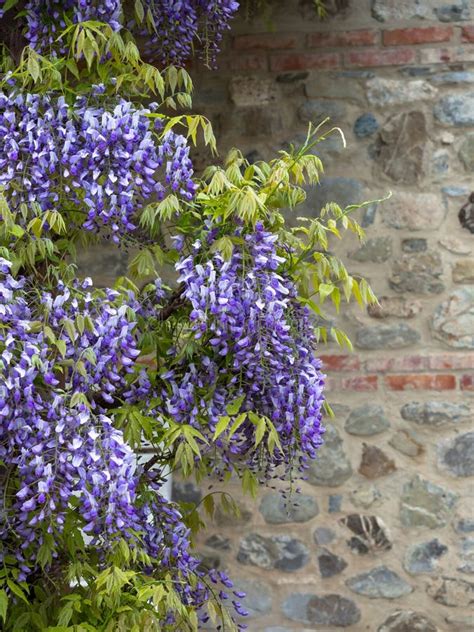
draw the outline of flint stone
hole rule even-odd
[[[341,507],[343,498],[343,496],[338,494],[334,495],[333,494],[328,497],[328,513],[336,513],[341,511]]]
[[[427,240],[423,238],[411,238],[402,240],[402,251],[409,253],[414,253],[423,252],[427,250]]]
[[[313,99],[305,102],[298,110],[298,114],[300,121],[304,123],[311,122],[316,124],[328,117],[334,122],[342,120],[347,112],[344,103],[337,101],[326,99]]]
[[[382,237],[370,238],[357,250],[349,253],[349,257],[359,262],[370,262],[381,263],[386,261],[392,256],[392,241],[391,237],[386,236]]]
[[[427,587],[427,594],[435,600],[436,602],[446,606],[463,607],[471,606],[474,602],[474,583],[454,577],[442,576],[433,579]]]
[[[226,551],[231,549],[230,539],[221,534],[214,534],[205,540],[205,544],[209,547],[218,550]]]
[[[353,505],[358,508],[362,508],[367,509],[374,505],[380,504],[381,498],[382,500],[382,495],[378,488],[373,485],[366,488],[360,488],[353,490],[350,494],[350,499]]]
[[[463,143],[461,145],[459,152],[459,157],[464,166],[467,171],[472,172],[474,171],[474,134],[471,133],[465,136]]]
[[[284,498],[280,492],[270,492],[263,497],[260,506],[260,511],[267,523],[272,524],[285,524],[293,522],[301,523],[306,522],[318,515],[319,511],[317,501],[311,496],[303,494],[295,494],[289,499]]]
[[[436,538],[427,542],[420,543],[409,547],[405,555],[404,566],[405,570],[411,574],[415,574],[430,573],[435,571],[440,558],[447,553],[448,547],[441,543]]]
[[[471,248],[466,244],[462,241],[453,237],[447,237],[439,240],[438,242],[443,248],[455,254],[464,255],[471,253]]]
[[[332,542],[336,539],[336,535],[334,531],[326,527],[319,527],[314,530],[313,536],[315,543],[319,545],[324,545],[328,544]]]
[[[392,549],[392,541],[388,530],[382,519],[375,515],[366,515],[354,513],[346,516],[339,520],[339,524],[345,527],[354,534],[347,542],[348,545],[352,552],[361,555],[365,555],[369,553],[378,553],[382,551],[386,551]]]
[[[398,430],[391,438],[389,441],[389,445],[404,455],[411,457],[416,457],[422,454],[424,450],[423,446],[409,431],[403,430]]]
[[[458,477],[467,477],[474,476],[474,431],[457,436],[442,443],[439,448],[438,457],[438,464],[440,468],[447,471],[452,475]]]
[[[446,215],[446,207],[443,202],[441,197],[431,193],[411,193],[405,192],[395,194],[388,200],[381,205],[381,209],[384,223],[393,228],[411,230],[415,231],[422,230],[435,230],[439,228]]]
[[[393,472],[397,469],[394,461],[387,456],[384,451],[374,445],[369,445],[364,443],[361,462],[358,472],[367,478],[372,479],[387,475]]]
[[[474,259],[467,259],[456,262],[452,272],[453,281],[457,283],[467,283],[471,284],[474,283]]]
[[[474,83],[474,72],[464,71],[454,71],[450,72],[445,72],[433,75],[430,77],[430,81],[435,84],[440,85],[451,84],[455,84]]]
[[[400,501],[400,516],[402,524],[409,527],[424,526],[432,529],[446,526],[451,518],[452,511],[458,499],[456,494],[442,487],[415,475],[412,480],[404,485]]]
[[[345,423],[345,430],[350,434],[358,436],[372,436],[381,433],[390,427],[390,423],[385,415],[382,407],[374,404],[366,404],[353,410],[350,414]]]
[[[376,156],[384,174],[397,183],[416,184],[425,171],[425,153],[427,138],[426,118],[422,112],[414,111],[413,112],[398,114],[390,118],[381,129],[378,136],[376,148]],[[401,95],[405,94],[402,88]]]
[[[474,574],[474,537],[468,537],[462,539],[460,543],[459,550],[460,550],[459,555],[462,563],[458,568],[459,571],[466,574]]]
[[[439,628],[433,623],[423,614],[413,611],[407,611],[399,610],[392,613],[377,630],[377,632],[440,632]]]
[[[439,252],[429,251],[410,255],[404,255],[394,262],[392,274],[389,280],[390,287],[398,292],[411,292],[421,294],[434,294],[441,293],[444,289],[444,284],[439,278],[443,272],[442,262]]]
[[[450,95],[446,96],[440,99],[434,108],[434,117],[440,122],[446,125],[450,125],[459,127],[474,126],[474,92],[469,93]]]
[[[308,196],[305,205],[309,216],[319,216],[320,210],[329,202],[335,202],[343,208],[351,204],[355,204],[363,202],[364,198],[364,190],[360,181],[352,178],[340,177],[325,177],[318,186],[311,188],[308,192]]]
[[[380,107],[385,107],[389,105],[399,105],[407,103],[412,103],[419,100],[426,101],[435,97],[439,91],[424,80],[420,79],[409,81],[401,79],[389,79],[377,77],[367,81],[367,97],[370,104]],[[421,112],[416,114],[422,114]]]
[[[256,617],[261,616],[270,612],[272,608],[272,604],[271,591],[269,586],[261,581],[246,579],[241,578],[234,581],[234,589],[238,592],[245,592],[246,596],[241,602],[244,609],[248,611],[250,617]]]
[[[309,562],[309,551],[302,542],[287,535],[274,536],[266,537],[256,533],[252,533],[242,539],[237,556],[237,560],[243,564],[256,566],[268,570],[274,569],[286,572],[291,572],[304,567]]]
[[[371,11],[373,17],[379,21],[383,22],[388,21],[404,21],[414,19],[432,19],[436,17],[441,21],[462,20],[469,19],[469,7],[466,0],[451,0],[449,3],[444,0],[431,0],[430,2],[417,0],[372,0]]]
[[[454,291],[449,295],[447,299],[438,306],[435,311],[432,320],[433,336],[442,341],[451,347],[457,348],[474,349],[474,287],[465,287]]]
[[[473,519],[469,518],[463,518],[459,519],[455,526],[455,528],[456,532],[461,533],[474,533],[474,517]]]
[[[380,126],[375,116],[371,113],[365,113],[357,118],[354,124],[354,133],[356,137],[360,138],[364,138],[368,137],[372,135],[378,130]]]
[[[220,504],[215,511],[214,519],[216,524],[221,527],[226,527],[243,526],[250,522],[252,518],[252,512],[246,507],[240,503],[236,503],[240,512],[237,516],[233,511],[225,512]]]
[[[347,562],[341,557],[331,552],[327,548],[322,548],[320,552],[317,555],[318,566],[322,578],[327,578],[332,577],[342,572],[347,566]]]
[[[325,435],[324,443],[318,452],[316,460],[312,461],[307,472],[308,480],[312,485],[321,486],[336,487],[348,480],[352,474],[352,469],[351,464],[343,448],[343,442],[334,426],[328,426]]]
[[[431,168],[433,175],[438,176],[443,176],[449,172],[450,156],[445,150],[439,150],[434,153],[432,157]]]
[[[367,309],[368,313],[371,317],[381,319],[390,317],[403,318],[412,318],[422,311],[422,304],[418,300],[402,296],[383,296],[379,298],[379,305],[369,305]]]
[[[386,599],[395,599],[406,595],[412,592],[413,588],[404,580],[400,576],[390,569],[383,565],[349,579],[345,583],[349,589],[358,594],[366,596],[371,599],[385,598]]]
[[[411,402],[403,405],[400,411],[403,419],[414,422],[419,425],[427,425],[437,427],[449,424],[458,424],[471,419],[470,407],[466,404],[434,401],[422,402]]]
[[[289,619],[307,624],[312,624],[320,626],[332,626],[338,628],[348,627],[359,622],[361,617],[360,611],[354,601],[337,594],[316,595],[312,594],[293,593],[284,601],[282,609],[284,613]]]
[[[418,332],[404,324],[395,324],[393,325],[379,325],[371,327],[367,326],[360,327],[356,332],[355,343],[357,347],[364,349],[398,349],[416,344],[420,339],[420,335]]]

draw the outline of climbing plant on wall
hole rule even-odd
[[[232,511],[232,500],[226,493],[206,495],[201,507],[174,504],[162,495],[162,483],[174,468],[199,480],[211,474],[223,482],[237,476],[250,494],[276,477],[294,481],[316,455],[323,437],[324,377],[316,352],[317,343],[330,337],[351,346],[343,331],[321,325],[325,300],[337,307],[354,297],[362,305],[375,299],[365,280],[351,276],[341,261],[329,253],[329,238],[347,229],[359,238],[363,231],[349,213],[355,208],[328,204],[317,218],[289,229],[284,220],[305,198],[305,185],[316,185],[323,168],[313,149],[326,132],[310,127],[304,146],[283,151],[272,161],[249,164],[236,149],[197,178],[189,154],[191,144],[204,143],[217,149],[208,119],[190,113],[192,80],[182,66],[195,50],[213,64],[221,37],[238,5],[226,0],[95,2],[78,0],[17,3],[7,0],[2,10],[19,24],[25,42],[19,52],[4,44],[1,53],[0,148],[0,620],[7,631],[195,630],[210,619],[227,631],[243,627],[241,596],[223,572],[203,569],[192,550],[192,536],[218,503]],[[103,239],[135,252],[127,277],[119,278],[113,288],[96,288],[90,279],[76,278],[75,251]],[[174,284],[162,281],[164,269],[174,269]]]

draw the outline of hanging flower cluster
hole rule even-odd
[[[222,416],[226,416],[229,402],[240,401],[239,410],[233,411],[236,415],[248,411],[269,419],[276,430],[281,448],[262,460],[261,450],[255,447],[256,427],[251,418],[245,418],[229,442],[223,434],[212,446],[218,446],[221,457],[228,462],[240,457],[246,466],[262,472],[262,466],[270,473],[278,465],[285,464],[287,468],[304,467],[306,460],[314,458],[321,443],[324,430],[321,423],[323,398],[324,376],[320,373],[321,361],[315,357],[313,329],[307,309],[299,304],[294,283],[277,272],[284,259],[277,254],[277,235],[266,231],[259,222],[253,232],[244,235],[240,229],[236,235],[244,239],[244,246],[235,248],[229,262],[217,253],[211,260],[202,261],[201,245],[196,243],[194,255],[187,257],[176,266],[181,275],[178,281],[184,285],[184,295],[192,307],[190,318],[195,339],[203,342],[204,350],[191,364],[187,361],[164,376],[171,388],[171,395],[165,395],[166,412],[179,422],[194,424],[211,439]]]
[[[69,288],[59,284],[55,293],[44,292],[38,301],[32,301],[34,291],[25,277],[15,278],[10,274],[11,263],[0,257],[0,462],[11,477],[2,483],[2,520],[0,524],[0,563],[11,554],[18,560],[21,581],[37,568],[38,549],[50,536],[52,561],[59,553],[58,546],[69,514],[74,511],[81,517],[81,530],[90,535],[103,556],[119,536],[149,554],[154,566],[175,574],[183,603],[200,606],[209,599],[209,590],[197,558],[190,554],[189,532],[175,506],[161,496],[159,482],[138,467],[135,455],[108,414],[107,405],[117,393],[127,389],[127,379],[139,354],[134,334],[135,322],[130,319],[130,306],[110,289],[99,299],[94,299],[90,279]],[[216,584],[233,588],[226,574],[213,572],[207,579]],[[140,500],[139,489],[145,476],[149,501]],[[139,306],[131,294],[128,300],[133,307]],[[229,596],[222,591],[221,599]]]
[[[120,0],[30,0],[26,4],[24,13],[26,21],[25,36],[27,43],[40,53],[57,50],[64,53],[58,40],[60,33],[67,27],[67,20],[76,23],[91,20],[107,23],[116,31],[120,30],[125,20],[132,32],[147,39],[145,48],[146,52],[161,63],[181,66],[189,59],[193,52],[193,48],[204,48],[206,61],[213,63],[224,33],[229,27],[229,22],[239,7],[237,0],[142,0],[138,2],[143,15],[139,23],[136,18],[127,20],[124,9],[125,2]],[[4,5],[4,0],[1,0],[0,5]]]
[[[160,137],[161,121],[147,117],[152,110],[138,107],[123,98],[110,105],[88,103],[85,97],[78,98],[73,107],[69,107],[63,97],[13,92],[9,95],[0,93],[0,180],[12,210],[17,210],[22,203],[38,202],[42,210],[58,209],[62,211],[87,210],[87,218],[83,225],[85,229],[95,230],[106,225],[117,242],[120,234],[134,230],[134,217],[151,198],[160,200],[170,191],[187,200],[192,199],[196,187],[192,179],[193,171],[186,139],[170,130]]]

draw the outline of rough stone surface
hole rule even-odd
[[[364,138],[368,137],[372,135],[378,130],[380,126],[378,122],[376,117],[371,113],[366,113],[357,118],[354,124],[354,133],[356,137],[360,138]]]
[[[439,559],[448,552],[448,547],[435,538],[427,542],[424,542],[410,546],[406,553],[404,561],[404,567],[407,572],[413,574],[431,573],[435,571],[438,565]]]
[[[283,602],[283,612],[289,619],[307,624],[312,624],[320,626],[332,626],[338,628],[342,628],[354,625],[360,621],[361,615],[359,608],[352,600],[337,594],[315,595],[311,594],[293,593]]]
[[[406,420],[411,421],[419,425],[425,425],[437,427],[449,424],[456,424],[468,421],[472,419],[472,415],[469,404],[438,401],[433,400],[424,402],[411,402],[403,405],[400,411],[402,417]]]
[[[380,516],[355,513],[350,514],[339,520],[339,524],[347,529],[354,535],[346,542],[352,552],[360,555],[375,554],[392,549],[392,540],[387,527]]]
[[[434,98],[437,94],[437,89],[425,81],[420,79],[409,81],[376,77],[367,81],[367,96],[370,104],[374,106],[381,107],[392,105],[399,105],[407,103],[411,104],[415,101],[421,100],[425,101]]]
[[[442,442],[439,448],[438,457],[438,463],[441,468],[450,474],[457,477],[465,477],[474,476],[474,431],[472,431]]]
[[[341,511],[343,496],[339,494],[331,494],[328,498],[328,513],[337,513]]]
[[[323,206],[329,202],[337,202],[342,208],[348,205],[359,203],[364,201],[364,191],[362,183],[354,178],[340,177],[324,177],[320,185],[308,191],[308,197],[305,204],[305,208],[310,216],[317,216]]]
[[[466,170],[470,172],[474,171],[474,134],[467,134],[460,148],[459,153],[459,157],[463,164]]]
[[[438,627],[423,614],[421,613],[409,610],[397,610],[391,614],[377,630],[377,632],[441,632]]]
[[[299,540],[287,535],[273,536],[266,537],[256,533],[251,533],[242,539],[237,556],[237,560],[242,564],[256,566],[260,568],[268,570],[272,569],[287,572],[295,571],[304,567],[309,562],[309,552],[306,546]]]
[[[412,230],[416,231],[423,230],[433,230],[438,228],[446,215],[446,208],[441,197],[433,193],[415,193],[405,192],[393,194],[391,198],[385,202],[381,208],[383,220],[387,225],[393,228]]]
[[[322,548],[317,554],[317,561],[320,573],[322,578],[329,578],[342,572],[347,566],[347,562],[341,557],[333,553],[326,548]]]
[[[421,0],[373,0],[371,7],[372,16],[381,22],[387,22],[404,20],[421,19],[429,20],[436,17],[441,21],[448,21],[469,19],[470,11],[466,0],[453,0],[449,2],[445,0],[419,1]]]
[[[382,495],[380,491],[375,485],[370,485],[366,487],[360,487],[354,490],[350,494],[350,498],[351,502],[355,507],[360,508],[367,509],[375,505],[380,504],[382,499]]]
[[[454,291],[437,308],[434,313],[432,321],[432,325],[434,337],[440,340],[451,347],[457,348],[474,349],[474,288],[465,287]]]
[[[386,261],[392,256],[392,239],[388,237],[369,238],[358,250],[349,253],[350,258],[360,262],[368,262],[381,263]]]
[[[213,548],[217,550],[226,551],[231,549],[231,543],[230,538],[226,537],[221,534],[214,534],[206,539],[205,543],[208,547]]]
[[[465,574],[474,575],[474,537],[467,537],[462,539],[459,544],[459,558],[461,563],[457,568],[457,570]]]
[[[441,293],[444,289],[444,284],[440,278],[443,272],[441,257],[439,253],[434,251],[429,251],[420,253],[403,255],[394,262],[391,276],[389,280],[390,287],[398,292],[410,292],[420,294],[436,294]]]
[[[254,617],[261,616],[270,612],[272,608],[271,588],[266,584],[260,581],[243,578],[234,580],[234,590],[246,593],[246,597],[241,600],[244,609],[248,611],[250,617]]]
[[[397,183],[413,184],[419,181],[425,169],[425,153],[427,133],[424,113],[417,111],[392,116],[381,129],[378,136],[376,153],[378,157],[378,162],[384,174]],[[406,94],[404,87],[400,92],[400,96]],[[395,89],[400,90],[400,85]]]
[[[375,404],[364,404],[364,405],[354,409],[350,414],[345,423],[345,430],[350,434],[361,436],[370,436],[378,434],[384,431],[390,427],[390,423],[384,412],[382,406]]]
[[[422,454],[424,450],[422,443],[409,431],[405,430],[399,430],[389,439],[389,445],[404,455],[411,457],[416,457]]]
[[[404,296],[382,296],[378,298],[379,304],[377,305],[370,305],[368,308],[368,313],[371,317],[381,319],[393,317],[400,318],[413,318],[422,311],[422,303],[418,300]]]
[[[271,492],[264,496],[260,504],[260,511],[267,523],[272,524],[284,524],[294,522],[305,522],[315,517],[319,512],[318,504],[314,497],[304,494],[293,494],[288,500],[278,492]]]
[[[248,524],[252,518],[252,513],[247,506],[237,502],[239,512],[237,516],[234,512],[225,512],[219,504],[216,510],[214,518],[217,525],[221,527],[238,526],[242,526]]]
[[[471,253],[471,248],[462,241],[456,238],[452,237],[445,237],[437,242],[446,250],[450,252],[456,254],[465,255]]]
[[[474,632],[474,614],[470,615],[465,615],[454,613],[447,616],[445,620],[451,627],[455,632]]]
[[[342,102],[328,99],[315,99],[306,101],[303,106],[302,105],[298,111],[299,120],[304,123],[311,122],[316,124],[328,117],[330,118],[332,122],[338,122],[344,117],[346,109],[344,104]]]
[[[400,518],[403,525],[410,527],[419,527],[423,526],[433,529],[443,527],[448,523],[451,518],[452,511],[458,498],[456,494],[445,488],[424,479],[420,475],[415,475],[412,480],[405,484],[403,488],[400,500]]]
[[[445,576],[435,578],[427,585],[427,594],[431,596],[436,602],[446,606],[459,607],[467,607],[474,604],[474,583],[454,577]]]
[[[453,269],[453,281],[457,283],[474,283],[474,259],[464,259],[464,260],[456,262]]]
[[[364,443],[361,462],[358,472],[367,478],[372,479],[387,475],[393,472],[397,469],[394,460],[388,457],[385,452],[376,446]]]
[[[325,545],[329,544],[335,540],[337,536],[333,530],[327,527],[317,527],[314,532],[313,537],[316,544],[321,545]]]
[[[229,88],[231,100],[236,106],[241,107],[258,106],[269,105],[277,100],[278,94],[275,83],[270,78],[266,79],[254,76],[239,76],[231,78]]]
[[[310,483],[314,485],[331,487],[338,486],[345,482],[352,475],[352,469],[350,461],[344,451],[342,439],[337,431],[333,426],[329,426],[325,435],[325,442],[318,454],[318,458],[310,464],[307,476]]]
[[[381,325],[370,327],[367,326],[359,328],[356,332],[356,339],[355,337],[356,346],[362,349],[395,349],[410,346],[419,341],[420,335],[418,332],[404,324],[397,324],[393,325]]]
[[[172,497],[173,501],[177,502],[192,503],[197,504],[201,501],[202,495],[201,491],[196,485],[191,482],[187,481],[182,481],[173,478],[172,483]]]
[[[387,599],[395,599],[411,593],[413,588],[395,572],[385,566],[382,565],[347,580],[346,583],[349,589],[358,594],[374,599],[382,598]]]
[[[427,240],[424,238],[410,238],[406,239],[403,239],[401,245],[404,252],[410,253],[414,253],[423,252],[427,250]]]
[[[443,124],[463,127],[474,125],[474,92],[451,95],[446,96],[440,99],[434,108],[434,115],[437,120]]]

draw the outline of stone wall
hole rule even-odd
[[[235,23],[216,73],[193,73],[198,90],[194,106],[213,119],[222,151],[235,144],[252,160],[272,157],[278,149],[304,139],[308,121],[316,122],[326,115],[343,129],[348,146],[345,150],[336,134],[316,148],[327,168],[320,187],[310,192],[303,212],[311,216],[329,199],[344,204],[393,195],[388,201],[370,206],[359,216],[368,234],[363,246],[350,239],[334,246],[353,272],[369,277],[382,305],[365,313],[354,307],[337,321],[354,340],[355,352],[349,355],[331,344],[321,349],[337,418],[329,423],[325,446],[288,508],[278,492],[266,490],[256,502],[241,497],[237,485],[232,488],[243,507],[240,520],[220,514],[199,541],[202,554],[230,571],[248,593],[249,632],[289,632],[346,628],[351,631],[422,632],[474,630],[474,435],[472,421],[474,378],[474,235],[474,216],[468,204],[474,170],[474,1],[463,0],[356,0],[338,3],[328,21],[318,22],[310,9],[292,1],[282,2],[270,22]],[[175,482],[175,497],[199,495],[192,485]]]

